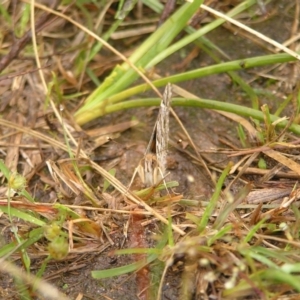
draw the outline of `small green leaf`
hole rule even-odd
[[[266,161],[262,158],[260,158],[258,164],[259,169],[263,169],[266,170],[267,169],[267,165]]]
[[[4,163],[4,162],[1,158],[0,161],[0,170],[3,174],[7,180],[9,179],[11,172]]]
[[[103,192],[107,192],[106,191],[110,185],[110,182],[105,179],[104,181],[103,188]],[[109,172],[111,175],[115,177],[116,171],[116,169],[114,168],[112,169],[110,169]]]

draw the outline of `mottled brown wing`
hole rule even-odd
[[[171,84],[168,84],[165,89],[161,103],[156,123],[148,145],[146,150],[145,157],[141,161],[138,166],[136,170],[145,186],[149,187],[154,185],[160,182],[164,178],[166,169],[166,162],[168,146],[169,136],[169,114],[171,98],[172,91],[171,90]]]
[[[156,125],[156,155],[159,168],[160,166],[160,171],[163,176],[165,175],[166,167],[166,161],[168,149],[169,135],[169,117],[170,105],[172,94],[172,90],[171,85],[172,84],[168,83],[165,89],[161,103],[158,117]]]

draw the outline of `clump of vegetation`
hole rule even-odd
[[[181,3],[169,0],[165,5],[156,0],[130,1],[78,1],[52,1],[50,8],[40,3],[7,1],[0,5],[1,34],[0,85],[2,98],[0,123],[2,135],[0,165],[2,180],[0,207],[1,215],[0,270],[8,275],[1,285],[6,300],[5,289],[14,297],[20,299],[68,299],[86,293],[81,276],[75,284],[70,279],[78,269],[89,270],[89,284],[96,284],[95,293],[101,288],[101,297],[118,299],[125,296],[119,289],[128,289],[129,297],[148,299],[210,299],[276,299],[282,296],[295,298],[300,294],[299,261],[299,196],[298,181],[300,174],[298,161],[299,107],[299,71],[297,45],[299,5],[296,1],[282,7],[285,1],[231,1],[210,5],[210,1],[197,0]],[[169,82],[173,88],[170,148],[186,160],[169,162],[169,169],[176,180],[167,176],[153,186],[144,188],[137,177],[129,188],[130,178],[137,166],[125,159],[142,154],[143,143],[138,140],[128,140],[127,130],[145,135],[149,118],[135,109],[160,105],[162,95],[158,88],[165,87]],[[268,28],[269,20],[275,27],[282,18],[291,30],[282,38]],[[72,290],[65,281],[45,282],[61,275],[77,288]],[[206,80],[201,93],[191,88],[201,84],[202,79]],[[114,279],[125,275],[129,276],[122,284]],[[204,108],[207,112],[204,120],[197,116]],[[53,278],[54,265],[60,266]],[[227,91],[218,94],[219,86]],[[277,40],[266,36],[273,33]],[[103,259],[103,266],[96,263]],[[226,44],[223,38],[226,29]]]

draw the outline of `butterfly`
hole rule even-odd
[[[158,183],[165,178],[166,174],[166,167],[167,153],[169,138],[169,116],[170,106],[172,94],[172,87],[170,83],[168,83],[165,89],[161,103],[158,115],[150,141],[147,147],[146,152],[144,158],[140,162],[136,170],[136,171],[140,177],[143,184],[147,187],[153,186]]]

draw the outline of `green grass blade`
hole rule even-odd
[[[296,252],[295,250],[295,253],[286,251],[283,252],[279,250],[269,249],[262,247],[258,246],[250,248],[257,253],[266,257],[269,257],[277,260],[278,262],[279,260],[288,264],[290,261],[290,259],[288,258],[290,255],[294,255]]]
[[[22,6],[23,4],[22,14],[20,20],[16,29],[15,28],[15,33],[17,37],[22,37],[27,30],[28,29],[27,27],[29,23],[30,19],[30,11],[31,7],[30,4],[23,3]]]
[[[2,174],[3,172],[3,174],[7,180],[10,178],[11,171],[9,170],[2,159],[0,159],[0,170]]]
[[[148,257],[144,259],[134,263],[124,266],[107,270],[102,270],[92,271],[92,277],[96,279],[100,279],[127,274],[127,273],[135,271],[143,267],[157,259],[163,248],[166,244],[168,240],[168,237],[166,232],[165,232],[158,244],[156,248],[154,249],[144,249],[154,251],[154,253],[149,255]],[[144,251],[141,249],[134,249],[132,250],[139,251]],[[127,252],[132,255],[132,252]],[[157,252],[155,254],[155,249],[156,249]],[[127,250],[131,250],[129,249],[125,249],[125,251]]]
[[[124,266],[116,268],[109,269],[103,270],[92,271],[91,274],[93,278],[98,279],[110,278],[111,277],[123,275],[128,273],[133,272],[141,268],[142,268],[153,261],[157,258],[157,255],[152,255],[147,258],[148,259],[143,260]]]
[[[258,261],[270,268],[276,269],[280,268],[276,265],[277,264],[273,262],[267,257],[254,251],[254,249],[251,249],[251,248],[247,250],[247,255],[248,255],[257,261]]]
[[[264,121],[264,114],[260,111],[254,109],[239,105],[208,99],[194,99],[176,98],[172,98],[172,106],[195,107],[224,111],[234,113],[238,115],[246,117],[250,117],[260,121]],[[108,106],[102,113],[107,114],[122,110],[135,108],[140,107],[159,106],[161,101],[159,98],[149,98],[145,99],[140,99],[132,100]],[[289,128],[290,131],[297,134],[300,134],[300,125],[295,124],[291,124]],[[288,121],[283,120],[275,126],[279,128],[284,128],[288,125]],[[270,115],[271,121],[273,122],[279,119],[276,115]]]
[[[5,20],[8,24],[9,25],[11,26],[12,23],[11,16],[7,9],[6,9],[2,3],[0,3],[0,14]]]
[[[264,219],[260,220],[256,225],[252,227],[244,239],[244,242],[243,240],[242,244],[245,243],[245,244],[249,242],[253,237],[256,233],[266,221],[266,219]]]
[[[261,278],[269,282],[280,283],[288,284],[288,285],[292,287],[298,292],[300,292],[300,277],[295,275],[288,274],[280,270],[268,269],[264,271],[263,271],[261,275]]]
[[[228,224],[221,229],[212,237],[208,239],[207,244],[210,247],[213,243],[219,239],[220,239],[232,229],[232,225],[230,224]]]
[[[162,250],[157,248],[130,248],[126,249],[122,249],[114,251],[113,252],[114,255],[121,255],[128,254],[126,255],[137,254],[153,254],[157,255],[161,254]]]
[[[164,7],[159,1],[155,0],[142,0],[143,4],[144,4],[150,8],[157,13],[161,13]]]
[[[295,61],[295,58],[287,54],[273,54],[269,55],[261,56],[221,63],[213,65],[174,75],[166,77],[153,81],[153,83],[156,87],[160,87],[164,86],[168,83],[178,83],[204,77],[211,75],[240,70],[273,64],[289,62]],[[108,100],[109,103],[116,103],[126,99],[137,94],[144,92],[151,88],[146,84],[142,84],[126,90],[115,95],[110,97]]]
[[[43,221],[33,216],[29,213],[28,213],[21,211],[18,209],[10,207],[10,215],[21,219],[25,221],[33,224],[39,226],[44,226],[46,223]],[[4,213],[8,214],[9,210],[9,208],[8,207],[0,206],[0,211],[4,212]]]
[[[30,231],[29,236],[27,239],[28,240],[21,241],[21,244],[17,245],[16,242],[13,242],[9,244],[7,244],[0,248],[0,257],[9,256],[15,252],[16,251],[28,248],[28,247],[36,242],[44,236],[44,228],[40,227]]]
[[[300,271],[300,263],[293,263],[295,264],[289,263],[287,263],[281,266],[281,270],[285,272],[286,273],[299,273]]]
[[[229,163],[222,173],[218,181],[216,186],[215,191],[208,205],[205,210],[203,215],[201,218],[200,222],[197,227],[197,228],[200,233],[204,230],[207,225],[208,221],[214,210],[216,206],[219,199],[223,184],[232,166],[232,163]]]
[[[103,191],[101,192],[106,192],[106,191],[109,187],[111,185],[109,181],[105,179],[103,185]],[[116,171],[116,169],[114,168],[112,169],[110,169],[109,172],[111,175],[115,177]]]
[[[146,65],[146,69],[150,68],[156,65],[167,57],[174,53],[180,49],[188,45],[200,37],[206,34],[221,25],[226,21],[222,19],[218,19],[201,28],[195,32],[182,39],[176,43],[162,51],[155,56],[155,58]],[[233,17],[238,14],[244,11],[248,8],[255,4],[256,4],[257,0],[249,0],[243,2],[227,14],[228,16]]]
[[[186,3],[180,8],[157,30],[137,49],[129,59],[132,63],[136,64],[139,68],[143,69],[148,62],[152,59],[160,52],[168,46],[171,42],[184,27],[203,1],[204,0],[195,0],[191,3]],[[125,62],[122,66],[117,66],[112,72],[110,76],[106,78],[102,85],[95,90],[87,99],[83,107],[76,112],[75,117],[78,123],[85,123],[90,118],[94,118],[89,115],[93,114],[93,110],[97,107],[101,110],[103,105],[108,103],[101,103],[109,97],[124,89],[130,85],[134,80],[138,78],[138,74],[127,65]]]
[[[244,200],[251,190],[252,189],[252,185],[250,184],[248,184],[239,191],[239,192],[234,198],[232,202],[227,201],[226,205],[224,207],[219,213],[214,223],[213,228],[218,229],[222,228],[222,227],[228,218],[229,214],[233,212],[236,208],[237,206],[241,204],[242,200],[243,202]]]

